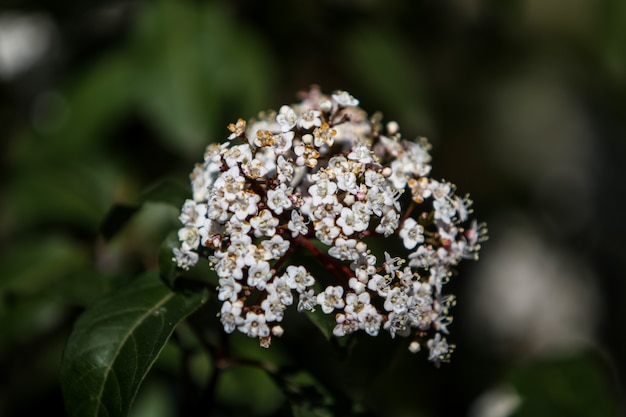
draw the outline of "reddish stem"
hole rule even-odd
[[[341,284],[347,285],[349,278],[354,277],[354,274],[349,267],[343,264],[334,258],[321,251],[309,240],[302,236],[298,236],[295,240],[297,244],[302,246],[309,250],[328,270]]]

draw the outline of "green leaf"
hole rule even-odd
[[[532,363],[520,365],[510,371],[508,382],[516,389],[522,400],[520,406],[513,415],[517,417],[559,417],[592,416],[603,417],[619,415],[618,389],[614,384],[612,372],[609,365],[600,357],[586,354],[581,356],[567,357],[536,361]]]
[[[359,70],[354,73],[355,79],[359,84],[363,91],[367,91],[379,100],[377,109],[389,111],[406,131],[419,131],[430,124],[430,116],[427,110],[429,104],[425,102],[426,92],[421,64],[413,52],[410,45],[398,34],[391,30],[379,31],[373,31],[366,27],[357,27],[346,37],[342,46],[345,52],[343,55],[346,62],[359,62]]]
[[[126,416],[143,380],[178,324],[202,305],[207,297],[206,291],[189,294],[174,293],[162,283],[156,271],[151,271],[113,292],[84,312],[77,322],[66,346],[61,366],[61,382],[67,411],[69,416]]]
[[[136,203],[132,204],[116,204],[109,210],[101,224],[101,231],[105,239],[109,240],[122,229],[127,222],[140,210],[145,203],[150,202],[154,202],[171,204],[178,210],[181,208],[185,200],[191,196],[190,189],[177,182],[169,180],[164,180],[155,184],[144,191],[139,195]]]
[[[322,333],[327,340],[334,339],[333,330],[336,325],[334,314],[324,314],[320,309],[316,309],[312,312],[308,311],[305,314],[310,320]]]
[[[196,266],[187,271],[177,268],[175,261],[173,259],[173,249],[180,247],[180,241],[178,238],[177,231],[171,231],[160,246],[158,258],[160,276],[168,286],[175,289],[182,288],[193,288],[199,285],[203,287],[216,287],[219,280],[216,273],[210,267],[207,259],[201,259]]]

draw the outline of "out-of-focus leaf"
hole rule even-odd
[[[406,131],[414,131],[423,130],[429,121],[424,101],[426,96],[420,69],[414,53],[401,37],[396,37],[389,31],[373,31],[369,28],[365,27],[351,31],[352,35],[346,38],[344,46],[345,51],[344,55],[352,67],[355,62],[359,63],[358,69],[354,74],[355,79],[363,86],[363,90],[368,91],[374,96],[380,98],[382,104],[394,117]]]
[[[140,210],[144,203],[152,202],[172,204],[178,211],[184,202],[190,195],[190,190],[182,185],[174,181],[164,180],[152,186],[140,194],[136,203],[132,204],[115,204],[109,211],[102,222],[101,227],[101,232],[106,240],[111,238]]]
[[[111,239],[115,234],[121,230],[124,226],[140,208],[140,205],[115,204],[109,211],[102,222],[100,229],[103,236],[106,240]]]
[[[305,314],[311,321],[322,333],[327,340],[331,340],[335,337],[333,334],[333,330],[336,325],[334,314],[324,314],[320,308],[316,308],[314,312],[307,311]]]
[[[126,416],[142,381],[158,356],[178,323],[202,305],[206,299],[206,292],[187,294],[173,292],[161,282],[156,271],[151,271],[111,293],[88,309],[78,320],[66,346],[61,367],[61,382],[67,410],[70,416]]]
[[[66,238],[51,236],[30,241],[19,242],[9,249],[0,260],[0,269],[3,273],[3,278],[0,282],[0,294],[9,293],[15,295],[36,294],[50,287],[56,282],[74,271],[83,268],[89,264],[89,255],[82,246]]]
[[[6,350],[27,342],[31,339],[47,333],[56,327],[64,317],[65,307],[58,300],[52,299],[44,294],[37,296],[20,298],[13,301],[8,305],[4,302],[0,303],[0,325],[2,329],[0,333],[0,356],[6,353]]]
[[[596,32],[600,38],[597,42],[602,53],[604,62],[607,67],[610,74],[615,77],[618,85],[626,86],[626,49],[624,46],[626,42],[626,27],[623,23],[626,16],[626,3],[620,0],[606,0],[598,2],[599,17],[596,21],[597,25]]]
[[[219,402],[224,405],[233,410],[238,411],[238,415],[247,415],[252,416],[271,415],[277,411],[283,403],[285,398],[282,393],[276,386],[270,377],[263,371],[259,369],[245,366],[235,366],[224,371],[220,376],[216,396]]]
[[[9,231],[13,229],[38,226],[51,223],[63,223],[83,227],[95,231],[100,220],[111,203],[118,177],[115,169],[104,161],[88,158],[80,161],[52,160],[33,167],[29,161],[15,172],[8,184],[7,191],[6,218]]]
[[[42,160],[49,160],[56,157],[67,159],[71,156],[81,155],[88,156],[101,145],[102,140],[124,113],[132,102],[134,72],[133,61],[120,50],[104,56],[81,71],[77,72],[71,82],[58,92],[67,107],[67,116],[57,129],[44,133],[29,132],[16,141],[12,153],[11,160],[26,163],[40,164]]]
[[[607,366],[602,364],[598,359],[588,356],[577,357],[540,361],[517,367],[511,373],[507,381],[516,389],[521,398],[521,404],[513,415],[517,417],[566,417],[586,416],[609,417],[618,415],[619,406],[616,387],[612,386],[612,377]]]
[[[138,394],[136,402],[129,415],[131,417],[171,417],[176,416],[176,406],[168,386],[164,382],[147,384]]]
[[[161,138],[169,148],[176,152],[190,156],[197,155],[207,143],[209,138],[221,132],[226,133],[225,127],[215,126],[226,117],[226,110],[230,104],[235,104],[242,117],[249,117],[250,113],[258,111],[262,98],[267,97],[272,74],[269,54],[263,52],[267,49],[243,27],[236,26],[232,18],[218,5],[207,3],[179,2],[162,0],[146,4],[146,8],[137,27],[133,48],[138,69],[142,75],[137,81],[139,106],[152,124],[164,134]]]
[[[139,199],[140,203],[149,202],[147,201],[153,202],[168,203],[179,209],[186,199],[190,198],[191,192],[188,186],[184,186],[176,181],[168,180],[164,180],[150,187],[140,194]]]

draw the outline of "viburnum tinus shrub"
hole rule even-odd
[[[179,268],[190,269],[203,259],[207,260],[219,278],[217,297],[221,304],[219,316],[226,333],[238,331],[258,340],[262,347],[269,347],[273,337],[280,337],[286,330],[280,325],[286,313],[319,309],[334,319],[333,336],[340,337],[356,332],[364,332],[371,336],[410,336],[409,348],[413,353],[427,347],[428,359],[437,363],[448,360],[453,346],[446,341],[455,296],[444,291],[457,263],[464,259],[477,259],[481,241],[486,238],[485,227],[472,218],[471,201],[467,196],[458,196],[454,184],[429,177],[431,166],[430,146],[423,137],[415,141],[403,139],[395,122],[383,125],[377,116],[369,118],[356,99],[343,90],[326,96],[316,87],[303,94],[300,103],[282,106],[278,112],[266,112],[247,122],[243,118],[228,126],[231,133],[226,143],[208,145],[202,162],[191,173],[192,196],[183,205],[180,216],[179,247],[174,249],[174,260]],[[309,265],[295,262],[294,252],[307,250],[328,273],[314,275]],[[391,248],[376,254],[372,246]]]

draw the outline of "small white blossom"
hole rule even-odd
[[[264,314],[257,314],[253,312],[247,312],[246,315],[245,320],[238,328],[242,333],[246,334],[250,337],[266,337],[270,335],[270,330],[266,322],[266,318]]]
[[[437,362],[442,360],[445,361],[449,355],[451,346],[448,344],[445,338],[442,338],[440,333],[437,333],[434,338],[428,340],[427,345],[429,349],[429,360]]]
[[[445,200],[434,200],[433,205],[435,212],[435,219],[440,220],[448,225],[451,221],[451,218],[457,213],[453,206],[449,201]]]
[[[360,101],[356,99],[346,91],[338,91],[333,94],[332,93],[332,98],[341,106],[358,106]]]
[[[243,324],[244,320],[241,316],[242,309],[243,303],[239,301],[235,302],[225,301],[222,305],[220,316],[220,320],[223,326],[226,333],[231,333],[239,326]]]
[[[258,288],[260,290],[264,290],[268,281],[273,277],[273,273],[268,262],[261,262],[251,266],[248,271],[247,285]]]
[[[288,223],[288,228],[292,233],[292,237],[294,238],[299,235],[306,235],[308,232],[308,227],[304,221],[304,217],[297,211],[295,210],[291,212],[291,219]]]
[[[264,208],[257,216],[251,218],[249,222],[254,230],[254,235],[257,237],[266,236],[270,237],[275,235],[276,231],[276,227],[279,223],[278,219],[274,217],[270,211]]]
[[[315,280],[303,266],[295,266],[291,265],[288,266],[284,275],[284,278],[287,284],[291,289],[295,289],[298,293],[302,293],[306,291],[307,287],[312,286],[315,282]]]
[[[279,125],[282,132],[287,132],[291,130],[296,124],[298,120],[298,116],[296,112],[290,106],[284,105],[280,107],[279,113],[276,117],[276,120]]]
[[[293,204],[289,198],[292,190],[288,188],[283,184],[275,189],[271,189],[267,191],[267,203],[268,207],[278,215],[282,214],[283,210],[290,208]]]
[[[408,249],[413,249],[418,243],[422,243],[424,240],[423,231],[423,227],[417,223],[416,219],[410,218],[404,219],[399,235],[403,240],[404,246]]]
[[[321,116],[321,112],[317,110],[308,110],[299,117],[298,122],[298,126],[304,129],[310,129],[321,126],[322,122],[320,116]]]
[[[311,289],[306,291],[299,294],[299,300],[297,308],[298,312],[307,311],[314,311],[317,304],[317,301],[315,293],[313,289]]]
[[[290,242],[284,239],[278,235],[274,235],[271,239],[262,241],[261,245],[270,255],[271,259],[277,259],[286,253],[290,246]]]
[[[218,299],[221,301],[227,301],[234,302],[237,300],[239,292],[242,290],[242,286],[232,277],[228,277],[226,278],[220,278],[219,282],[218,295]]]
[[[343,288],[339,286],[330,286],[325,289],[325,291],[317,295],[317,304],[321,306],[322,310],[325,314],[329,314],[335,309],[343,308],[345,304],[344,300],[342,299],[343,293]]]
[[[358,143],[348,155],[348,159],[356,160],[361,163],[366,164],[372,162],[372,152],[368,146],[362,143]]]

